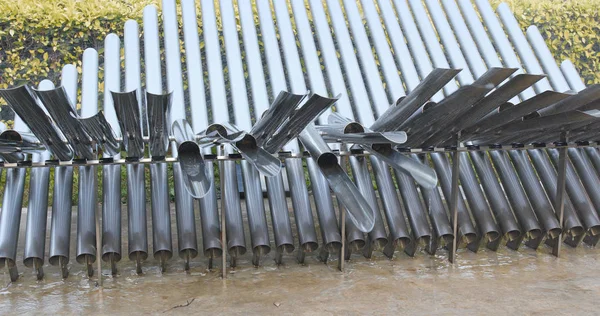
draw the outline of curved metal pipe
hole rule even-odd
[[[300,139],[307,150],[311,153],[312,159],[314,159],[328,181],[331,188],[338,198],[348,210],[348,216],[355,225],[363,232],[370,232],[374,228],[376,220],[375,210],[371,207],[356,187],[351,181],[348,176],[338,163],[337,158],[330,150],[313,126],[308,126],[300,135]]]

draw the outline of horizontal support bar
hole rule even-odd
[[[15,163],[4,162],[0,162],[0,168],[34,168],[60,166],[85,166],[108,165],[128,165],[143,164],[166,163],[176,163],[179,159],[172,157],[161,157],[163,158],[117,159],[83,160],[60,161],[54,160],[49,160],[42,162],[23,161]],[[501,150],[521,150],[545,148],[600,148],[600,142],[590,142],[586,144],[578,144],[572,143],[565,145],[558,145],[554,143],[516,146],[512,145],[450,147],[446,148],[436,147],[428,149],[399,149],[400,152],[406,154],[420,154],[438,152],[446,152],[450,153],[455,152],[492,151]],[[209,161],[225,161],[229,160],[238,161],[245,160],[240,153],[234,153],[226,156],[209,154],[203,156],[204,160]],[[306,159],[311,157],[307,151],[298,153],[294,153],[287,151],[282,151],[275,154],[279,160],[292,159]],[[331,152],[337,156],[343,157],[356,156],[369,157],[371,154],[361,149],[353,149],[349,151],[331,150]]]

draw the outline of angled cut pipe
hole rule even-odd
[[[129,259],[136,262],[136,269],[138,273],[142,273],[141,266],[141,261],[146,260],[148,256],[147,224],[146,205],[144,165],[138,164],[131,164],[127,166],[127,194]],[[123,137],[123,143],[127,152],[127,159],[138,159],[144,156],[144,145],[142,135],[140,115],[141,117],[140,109],[137,97],[137,89],[129,92],[111,92],[116,112]]]
[[[94,159],[95,157],[92,146],[92,140],[85,130],[82,124],[77,118],[79,117],[74,106],[71,102],[64,86],[49,90],[33,90],[35,94],[39,99],[74,150],[76,155],[80,158],[89,159]]]
[[[264,149],[269,152],[273,153],[277,151],[290,141],[298,136],[310,122],[312,122],[339,99],[342,95],[339,95],[333,98],[327,98],[313,93],[304,104],[290,115],[288,120],[281,125],[278,130],[264,145]]]
[[[600,219],[596,210],[588,197],[571,161],[567,158],[566,171],[566,190],[581,220],[588,229],[588,235],[595,236],[600,234]],[[547,153],[556,168],[558,162],[558,149],[546,149]]]
[[[430,243],[427,248],[429,254],[434,255],[437,250],[438,246],[451,245],[454,238],[454,233],[448,217],[446,208],[442,200],[438,187],[428,188],[420,186],[420,190],[428,212],[432,228],[432,234]],[[411,154],[411,158],[422,163],[426,163],[427,156],[423,155],[423,160],[420,159],[417,154]]]
[[[542,233],[542,229],[538,221],[523,189],[515,171],[512,165],[503,151],[490,151],[490,156],[500,179],[509,202],[519,223],[530,242],[525,244],[536,250],[541,241]]]
[[[283,123],[291,116],[293,112],[298,106],[307,96],[309,94],[293,94],[286,91],[281,91],[267,110],[263,113],[261,118],[254,125],[249,133],[255,137],[258,145],[263,146],[269,138],[271,138]]]
[[[34,134],[25,132],[21,132],[14,130],[4,130],[0,135],[0,153],[7,154],[20,154],[25,153],[38,154],[38,155],[45,151],[46,151],[46,147],[40,142]]]
[[[101,111],[90,117],[79,119],[84,129],[91,138],[99,147],[103,149],[103,153],[107,156],[114,156],[120,153],[120,145],[115,136],[113,130],[104,115],[102,111]]]
[[[36,270],[38,280],[42,279],[44,274],[43,267],[45,256],[46,233],[48,210],[49,176],[51,168],[45,167],[43,168],[33,168],[30,173],[29,194],[25,240],[23,262],[25,266]],[[42,162],[50,159],[51,153],[46,150],[40,153],[33,154],[32,159],[33,162]],[[43,80],[39,86],[40,89],[47,88],[52,88],[53,84],[48,80]]]
[[[348,211],[348,216],[355,225],[363,232],[367,233],[374,229],[376,218],[375,211],[362,196],[357,188],[351,181],[346,173],[340,166],[335,155],[331,153],[329,148],[312,125],[305,128],[300,135],[300,139],[305,147],[311,154],[312,159],[316,160],[319,167],[328,181],[332,190]]]
[[[445,126],[441,126],[427,141],[427,143],[437,145],[449,140],[455,134],[465,128],[475,123],[480,119],[489,114],[492,110],[497,109],[504,104],[515,98],[518,94],[532,86],[536,82],[545,77],[541,75],[520,74],[498,87],[472,106],[461,109],[453,115],[452,119],[448,120]]]
[[[2,212],[0,212],[0,267],[8,266],[10,277],[13,282],[17,280],[18,274],[16,268],[16,260],[18,239],[21,214],[21,210],[26,173],[26,169],[22,168],[16,169],[8,169],[6,173],[6,180],[2,206]]]
[[[548,197],[552,201],[556,201],[557,185],[557,175],[552,163],[542,150],[536,149],[531,149],[526,151],[542,183]],[[565,197],[563,230],[569,234],[572,239],[580,240],[589,228],[586,224],[582,223],[576,212],[568,194]],[[573,246],[577,246],[576,242]]]
[[[73,179],[73,167],[55,167],[54,172],[54,182],[51,227],[49,250],[49,263],[52,265],[57,265],[61,268],[62,276],[65,279],[68,275],[68,271],[66,266],[69,261],[70,249],[71,221],[72,201]]]
[[[470,152],[469,154],[480,180],[488,201],[496,218],[504,236],[506,236],[509,242],[514,242],[511,248],[518,249],[522,232],[511,210],[508,202],[501,188],[490,162],[486,156],[486,152]]]
[[[477,233],[471,221],[470,217],[463,199],[459,197],[458,202],[458,227],[462,239],[470,250],[475,251],[478,247],[478,238]],[[446,201],[450,201],[451,191],[452,191],[450,162],[448,161],[448,157],[443,153],[431,153],[430,155],[435,169],[439,177],[442,190]],[[454,237],[458,239],[458,236]]]
[[[384,212],[387,221],[389,232],[388,243],[383,252],[387,257],[391,258],[398,245],[403,249],[412,241],[402,209],[391,173],[387,164],[371,155],[371,162]]]
[[[388,166],[376,157],[371,156],[371,165],[377,182],[384,211],[388,222],[389,234],[383,251],[385,255],[391,258],[398,245],[405,248],[412,239],[408,230],[396,191],[396,186],[393,180]],[[402,132],[373,132],[358,122],[354,122],[336,112],[329,115],[328,120],[329,125],[320,127],[319,128],[325,141],[331,135],[343,142],[366,145],[371,145],[378,142],[397,144],[403,144],[406,140],[406,134]],[[373,196],[374,192],[367,166],[364,161],[358,161],[357,157],[349,157],[355,178],[364,179],[358,183],[360,189],[366,197]],[[357,238],[353,243],[357,246],[362,237],[353,225],[347,226],[348,236]],[[365,252],[369,257],[373,247],[369,247]],[[386,231],[380,227],[379,232]],[[383,222],[383,219],[377,221]]]
[[[413,256],[419,244],[429,245],[432,235],[425,211],[421,202],[414,180],[408,175],[399,170],[395,170],[395,173],[398,186],[410,225],[412,229],[413,239],[412,247],[404,250],[411,256]]]
[[[559,236],[562,230],[555,214],[553,205],[546,194],[525,151],[521,150],[509,150],[508,153],[520,180],[538,220],[544,229],[549,238],[553,239]],[[565,226],[566,230],[579,230],[582,234],[584,229],[580,226],[571,226],[571,221],[567,227],[567,221],[565,221]]]
[[[380,159],[388,164],[393,168],[407,173],[420,185],[431,189],[437,185],[438,179],[436,172],[430,167],[418,162],[395,150],[393,150],[391,145],[387,144],[374,144],[370,146],[364,146],[363,148],[367,150]]]
[[[460,181],[463,188],[463,191],[476,224],[479,234],[484,242],[489,243],[496,241],[501,235],[500,230],[492,214],[476,175],[471,162],[467,153],[461,152],[460,167]]]
[[[593,205],[597,212],[600,211],[600,179],[593,166],[583,149],[577,148],[569,148],[568,151],[569,157],[578,174],[581,181]]]
[[[25,85],[11,89],[4,89],[0,90],[0,95],[15,112],[25,123],[36,136],[59,160],[64,161],[72,160],[73,152],[70,146],[64,143],[60,135],[58,130],[49,118],[38,104],[32,93],[30,88]]]
[[[163,272],[166,268],[166,261],[172,257],[171,221],[170,217],[169,194],[167,167],[166,163],[157,162],[150,165],[151,182],[150,180],[151,196],[152,226],[153,246],[154,258],[160,261]],[[169,145],[168,137],[169,133],[168,122],[168,115],[172,99],[170,93],[161,95],[146,92],[146,102],[148,114],[149,126],[149,150],[150,154],[153,158],[158,160],[165,156]],[[190,206],[193,214],[193,206]]]
[[[350,166],[353,174],[354,182],[360,193],[367,203],[373,209],[373,213],[375,217],[375,221],[373,229],[368,232],[368,239],[366,244],[366,248],[364,253],[367,258],[371,257],[373,250],[383,249],[388,242],[387,235],[381,214],[379,208],[373,185],[367,164],[367,159],[364,157],[349,157]],[[346,205],[346,204],[342,197],[341,201]]]
[[[212,164],[208,167],[201,154],[199,146],[195,141],[195,136],[191,127],[185,119],[180,119],[173,122],[171,130],[178,145],[177,154],[179,161],[173,168],[176,194],[176,217],[179,255],[185,260],[185,268],[189,270],[189,260],[196,257],[198,253],[195,219],[193,205],[190,201],[190,196],[199,199],[201,220],[203,227],[204,252],[211,260],[209,265],[212,269],[212,259],[221,255],[221,245],[219,233],[220,229],[217,211],[216,198],[216,193],[212,185],[213,179]]]
[[[399,129],[401,125],[405,123],[413,114],[416,111],[420,108],[461,71],[460,69],[446,69],[436,68],[429,73],[426,78],[421,81],[418,86],[413,89],[409,94],[394,106],[392,106],[371,125],[369,129],[376,131],[394,131]]]
[[[465,129],[463,134],[463,138],[467,139],[469,136],[486,132],[487,131],[492,130],[507,123],[521,118],[541,108],[543,108],[567,98],[570,95],[551,91],[546,91],[522,102],[518,106],[514,106],[491,114],[480,119],[477,123],[473,124]]]

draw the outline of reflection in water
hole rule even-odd
[[[83,267],[71,261],[69,279],[62,281],[57,267],[45,266],[46,278],[37,282],[32,271],[20,265],[21,279],[16,283],[10,285],[8,275],[3,271],[0,280],[0,310],[3,314],[33,312],[79,314],[91,312],[105,314],[178,312],[183,313],[213,312],[226,313],[304,313],[308,314],[363,313],[389,314],[401,312],[415,314],[456,313],[456,308],[471,314],[499,314],[531,312],[596,312],[596,302],[600,294],[600,256],[597,250],[583,246],[577,249],[566,247],[560,260],[550,256],[548,248],[542,247],[537,253],[523,247],[518,253],[502,247],[497,253],[483,250],[476,254],[460,249],[457,264],[452,267],[447,260],[447,251],[441,250],[433,257],[420,252],[413,259],[398,251],[393,260],[388,260],[379,252],[370,261],[354,254],[344,274],[336,271],[337,261],[326,265],[319,263],[315,253],[308,256],[306,265],[295,264],[294,254],[284,257],[285,266],[277,267],[272,256],[263,260],[264,266],[257,268],[251,266],[251,252],[239,259],[237,270],[230,271],[227,281],[220,278],[220,259],[214,271],[208,271],[206,258],[199,258],[192,261],[190,274],[183,271],[183,263],[176,255],[170,262],[166,274],[161,274],[157,262],[152,259],[144,263],[144,275],[137,276],[133,262],[125,259],[118,264],[119,275],[112,279],[108,265],[104,265],[104,287],[101,291],[94,280],[88,280]],[[20,238],[19,257],[23,254],[23,238]],[[186,305],[191,299],[195,299],[189,306],[172,308],[179,305]]]

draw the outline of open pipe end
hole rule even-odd
[[[240,256],[245,254],[247,250],[246,247],[242,246],[232,246],[234,247],[230,247],[228,250],[229,255],[236,258]]]
[[[209,173],[202,156],[198,144],[192,141],[184,141],[178,148],[180,166],[183,173],[185,186],[188,191],[193,197],[198,199],[204,197],[211,189],[213,180]]]
[[[261,256],[269,254],[271,250],[271,247],[266,245],[260,245],[253,248],[253,253],[258,255]]]
[[[387,245],[388,241],[388,239],[386,238],[379,238],[373,241],[373,245],[376,250],[382,249]]]
[[[407,237],[401,237],[396,240],[396,241],[399,247],[402,249],[406,248],[411,242],[411,238]]]
[[[186,258],[186,254],[190,254],[189,255],[190,258],[194,258],[197,257],[198,253],[199,252],[195,249],[191,248],[185,248],[179,250],[178,254],[181,259],[185,259]]]
[[[548,237],[552,239],[556,238],[562,233],[562,229],[558,228],[560,227],[554,227],[556,228],[549,229],[547,232]]]
[[[384,132],[380,134],[391,143],[396,144],[404,144],[407,140],[407,134],[403,131],[395,131],[391,132]]]
[[[589,228],[588,229],[588,234],[592,235],[590,236],[595,236],[599,234],[600,234],[600,225],[595,225],[597,226],[593,226]]]
[[[148,253],[144,251],[133,251],[129,253],[129,257],[128,255],[130,261],[136,261],[139,254],[139,257],[142,261],[147,260],[148,256]]]
[[[576,237],[583,236],[581,235],[585,234],[585,229],[581,226],[575,226],[565,230],[569,233],[567,234],[574,238]]]
[[[210,258],[218,258],[222,256],[222,249],[220,248],[209,248],[204,250],[204,256]]]
[[[349,249],[356,252],[360,251],[364,248],[366,244],[365,240],[359,239],[355,239],[357,240],[350,241],[348,242],[349,246]]]
[[[511,241],[518,239],[521,235],[521,232],[517,230],[512,230],[505,233],[505,234],[508,240]]]
[[[336,253],[341,249],[342,243],[337,241],[336,241],[328,243],[324,246],[327,252],[330,253]]]
[[[496,231],[490,231],[486,233],[484,238],[489,242],[491,242],[495,241],[499,238],[501,237],[500,233]]]
[[[83,253],[76,256],[76,261],[80,264],[84,264],[88,263],[87,260],[88,257],[91,258],[90,264],[91,263],[95,263],[96,259],[96,258],[95,254],[89,253]]]
[[[465,233],[467,234],[463,234],[462,237],[463,242],[468,245],[469,244],[476,242],[477,242],[477,234],[473,233]]]
[[[277,247],[278,251],[278,252],[282,253],[286,252],[287,253],[291,253],[295,250],[295,246],[292,244],[282,244]]]
[[[301,245],[302,250],[307,253],[312,252],[318,249],[318,243],[316,242],[312,242],[312,241],[310,242],[305,242],[305,243]]]
[[[246,160],[262,174],[267,177],[273,177],[278,175],[282,168],[281,160],[271,154],[262,148],[259,147],[255,138],[251,134],[246,134],[241,140],[236,142],[235,146],[239,152],[243,155]]]
[[[444,245],[452,245],[454,240],[454,235],[452,234],[446,234],[440,237],[442,238],[439,239],[443,240]]]
[[[528,239],[536,239],[542,236],[542,234],[543,234],[541,229],[532,229],[527,232]]]
[[[120,253],[114,252],[107,252],[103,254],[102,255],[102,260],[105,262],[109,262],[112,256],[113,259],[114,257],[115,262],[119,262],[122,258]]]

